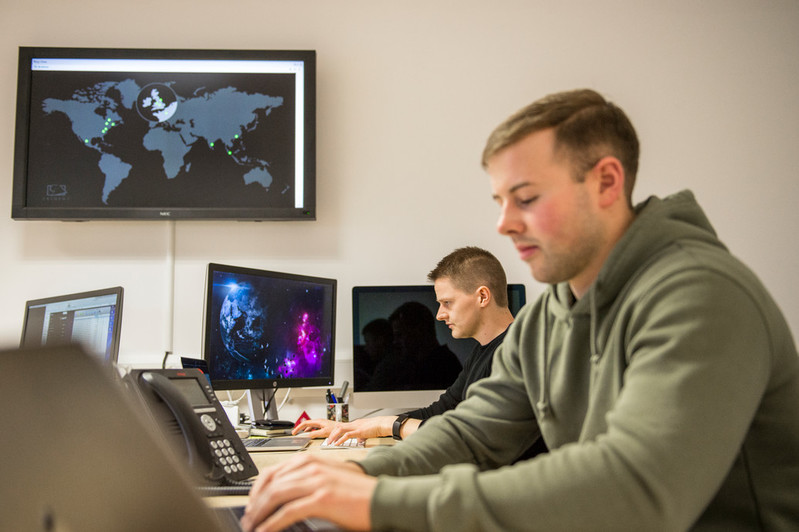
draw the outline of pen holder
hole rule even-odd
[[[327,419],[338,422],[349,422],[349,409],[347,403],[329,403],[326,405],[327,409]]]

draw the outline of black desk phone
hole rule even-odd
[[[151,418],[166,438],[199,474],[206,483],[217,485],[234,485],[258,474],[257,468],[249,455],[203,373],[197,368],[181,369],[160,369],[132,370],[126,377],[127,384],[134,390],[147,408]]]

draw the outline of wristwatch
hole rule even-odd
[[[394,440],[402,440],[400,433],[401,428],[404,423],[410,416],[407,414],[400,414],[396,419],[393,424],[392,429],[392,436]]]

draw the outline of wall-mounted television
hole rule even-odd
[[[12,219],[127,219],[313,220],[316,216],[316,52],[311,50],[198,50],[20,47],[13,180]]]

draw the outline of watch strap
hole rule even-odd
[[[392,436],[394,440],[402,440],[401,433],[400,435],[401,428],[403,424],[410,416],[407,414],[400,414],[395,420],[392,427]]]

